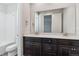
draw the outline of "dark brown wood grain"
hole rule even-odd
[[[58,39],[54,38],[46,38],[36,37],[38,38],[34,37],[23,37],[23,52],[24,56],[79,56],[79,40],[75,40],[74,38],[74,40],[70,39],[60,39],[56,38]]]

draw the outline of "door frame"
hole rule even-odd
[[[23,54],[23,40],[22,35],[23,37],[22,32],[22,3],[17,3],[17,14],[16,27],[16,40],[17,50],[17,54],[18,56],[22,56]]]

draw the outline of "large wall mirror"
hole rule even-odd
[[[76,18],[75,13],[76,15],[75,10],[76,12],[75,5],[72,6],[68,6],[70,7],[56,9],[52,10],[48,10],[35,12],[35,32],[42,33],[71,33],[75,34],[76,30]]]

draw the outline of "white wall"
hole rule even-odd
[[[34,8],[31,10],[38,11],[42,11],[55,9],[68,7],[75,4],[72,3],[34,3],[30,5]]]
[[[16,31],[15,24],[17,22],[15,22],[17,19],[16,14],[17,16],[17,11],[16,4],[0,4],[0,41],[2,42],[3,40],[4,43],[9,42],[15,42],[15,37],[16,39],[15,32],[16,34],[15,29]]]
[[[4,5],[0,4],[0,42],[4,41],[2,40],[5,39],[5,9]]]
[[[30,4],[28,3],[23,3],[22,11],[22,15],[23,27],[23,34],[25,35],[30,33]]]
[[[75,22],[76,20],[75,15],[76,17],[75,12],[75,5],[68,7],[64,9],[63,14],[63,32],[66,33],[75,33],[76,29],[75,31],[75,25],[76,27]]]
[[[17,14],[17,4],[8,4],[7,6],[6,17],[5,22],[6,20],[6,39],[9,41],[13,41],[14,42],[16,38],[16,26]]]
[[[76,34],[79,35],[79,3],[77,3],[76,6]]]
[[[52,23],[53,29],[52,27],[53,32],[51,33],[62,33],[62,13],[56,13],[55,15],[54,13],[53,25]]]

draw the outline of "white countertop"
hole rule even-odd
[[[64,39],[68,39],[79,40],[79,36],[72,35],[68,36],[60,35],[49,35],[45,34],[47,35],[39,34],[27,34],[29,35],[25,35],[23,36],[30,37],[36,37],[49,38],[57,38]]]

